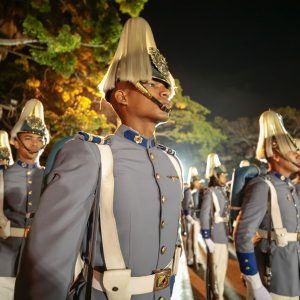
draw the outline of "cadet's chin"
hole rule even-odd
[[[166,115],[165,116],[158,119],[156,127],[162,124],[164,124],[168,122],[169,121],[170,113],[162,112]]]

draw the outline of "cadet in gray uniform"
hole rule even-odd
[[[76,258],[80,251],[83,262],[88,263],[88,235],[89,218],[94,200],[97,201],[100,193],[100,219],[101,233],[97,229],[93,266],[92,299],[134,299],[139,300],[170,299],[170,289],[169,285],[178,234],[178,226],[182,196],[181,177],[178,162],[172,150],[157,144],[154,134],[157,124],[169,120],[170,102],[174,89],[174,82],[164,59],[156,48],[150,27],[143,18],[133,18],[128,20],[124,27],[116,54],[101,86],[106,98],[117,112],[123,124],[117,130],[115,134],[105,139],[82,132],[65,144],[59,153],[53,169],[48,178],[48,185],[42,196],[40,205],[25,250],[16,284],[15,300],[61,300],[66,299],[72,280]],[[103,195],[105,190],[110,190],[109,195],[113,201],[113,208],[106,213],[113,214],[115,221],[107,230],[102,207],[110,203]],[[74,287],[80,299],[85,299],[86,284],[79,285]],[[108,151],[106,157],[99,156],[99,151],[104,148]],[[113,167],[112,174],[106,171],[106,166]],[[112,163],[107,163],[110,157],[108,153],[112,153]],[[99,184],[99,168],[101,172],[101,188]],[[98,144],[111,144],[102,146],[98,148]],[[114,179],[113,186],[108,179]],[[121,248],[121,258],[117,251]]]
[[[4,230],[8,221],[3,211],[4,199],[4,186],[3,175],[3,171],[13,164],[13,159],[11,151],[9,142],[9,138],[7,132],[3,130],[0,130],[0,236],[1,236],[5,235]]]
[[[6,220],[2,227],[0,235],[0,296],[3,291],[1,299],[12,299],[14,283],[23,246],[30,229],[34,215],[38,207],[42,183],[44,169],[39,164],[39,157],[48,140],[48,133],[43,120],[43,110],[42,103],[35,99],[28,100],[24,107],[19,120],[12,130],[11,138],[11,142],[17,150],[17,161],[3,172],[4,186],[4,200],[3,209]]]
[[[182,207],[185,220],[186,218],[187,230],[188,233],[186,242],[187,244],[187,261],[188,265],[194,265],[198,270],[199,264],[203,265],[203,259],[199,248],[198,241],[198,237],[200,233],[199,208],[199,192],[202,187],[202,183],[199,176],[196,167],[190,167],[188,177],[189,186],[184,192],[184,197],[182,203]]]
[[[300,293],[300,255],[300,247],[299,240],[300,224],[299,215],[300,203],[294,187],[288,178],[293,172],[299,172],[300,166],[300,155],[294,141],[284,128],[281,116],[272,111],[265,111],[260,118],[260,134],[257,149],[257,159],[267,158],[270,170],[267,176],[254,178],[247,184],[243,200],[242,208],[236,230],[236,248],[241,270],[245,277],[248,287],[253,294],[255,299],[299,299]],[[253,243],[255,235],[259,238]]]
[[[209,271],[213,273],[214,281],[214,294],[218,296],[218,299],[223,299],[224,287],[228,261],[228,227],[229,201],[225,191],[226,177],[226,172],[224,166],[221,165],[217,154],[213,153],[208,155],[207,163],[206,176],[209,180],[208,187],[204,194],[200,212],[201,232],[209,252],[212,253],[212,265],[206,267],[214,269]]]

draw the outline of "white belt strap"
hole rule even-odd
[[[293,233],[287,232],[284,235],[285,238],[287,242],[295,242],[300,240],[300,232]],[[260,237],[264,239],[268,239],[268,231],[266,230],[259,229],[257,232]],[[274,231],[272,231],[271,234],[271,240],[277,240],[277,237]]]
[[[276,242],[279,247],[283,247],[287,246],[290,240],[294,241],[295,236],[291,236],[292,233],[288,233],[286,229],[283,226],[278,200],[277,194],[274,186],[269,179],[265,178],[265,181],[268,185],[270,189],[271,201],[271,217],[273,224],[275,234],[275,238]]]
[[[148,293],[153,292],[155,284],[155,280],[157,280],[157,274],[151,274],[151,275],[135,277],[130,277],[130,279],[128,283],[131,295],[135,295],[144,294]],[[93,288],[94,288],[100,291],[105,291],[105,289],[103,285],[103,273],[102,273],[95,270],[93,272],[93,279],[92,284]],[[171,273],[170,268],[172,267],[173,259],[165,268],[166,272],[169,272],[169,277]],[[87,277],[86,273],[87,273],[85,268],[84,267],[84,272],[83,274],[85,278]],[[163,269],[161,273],[163,277],[164,272]]]
[[[100,200],[100,215],[101,233],[104,257],[105,263],[107,270],[122,269],[126,269],[125,263],[123,257],[119,241],[117,227],[116,222],[113,211],[114,186],[113,167],[113,158],[111,149],[109,145],[97,145],[100,152],[101,162],[101,169],[100,183],[101,185],[99,202]]]

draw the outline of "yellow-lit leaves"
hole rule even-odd
[[[30,78],[26,80],[26,85],[30,88],[34,89],[39,88],[41,84],[40,80],[34,78]]]

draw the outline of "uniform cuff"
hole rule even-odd
[[[237,252],[237,257],[240,265],[240,269],[243,274],[248,275],[254,275],[258,272],[256,262],[256,258],[254,252],[250,253],[243,253]]]
[[[202,237],[205,239],[207,239],[211,238],[211,230],[209,229],[205,229],[201,230]]]

